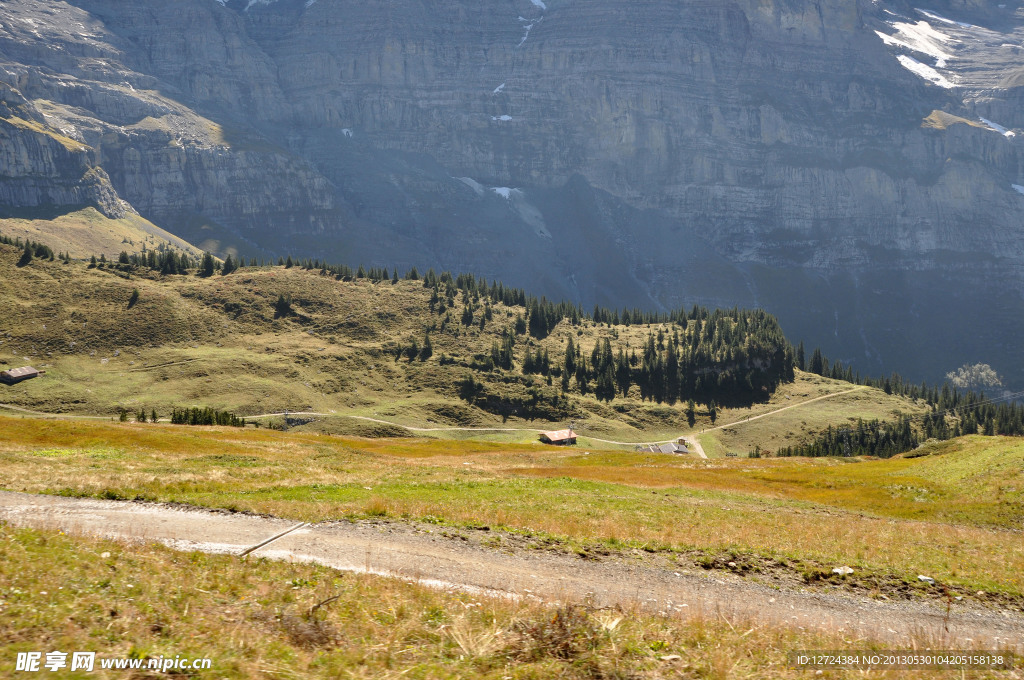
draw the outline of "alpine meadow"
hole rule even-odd
[[[1024,115],[1018,101],[1024,65],[1024,3],[971,0],[485,0],[6,0],[0,3],[0,677],[591,680],[835,678],[1024,678],[1024,231]]]

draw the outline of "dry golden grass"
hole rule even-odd
[[[911,581],[925,573],[959,588],[1000,592],[1018,596],[1024,592],[1024,545],[1019,540],[1022,447],[1019,440],[975,437],[942,445],[930,456],[906,460],[854,462],[773,459],[706,461],[645,454],[582,452],[534,445],[408,439],[376,440],[246,429],[51,421],[43,428],[36,419],[0,418],[0,459],[7,489],[171,501],[258,512],[310,521],[365,515],[434,519],[457,524],[488,524],[564,537],[569,545],[614,541],[676,549],[714,551],[739,550],[825,565],[848,564],[865,571]]]
[[[804,678],[809,672],[787,668],[787,652],[811,649],[886,649],[885,643],[730,619],[710,613],[683,618],[648,615],[639,610],[596,611],[585,606],[529,604],[433,590],[394,579],[348,574],[320,566],[171,551],[159,546],[70,537],[58,532],[0,526],[0,669],[12,668],[17,652],[62,650],[95,651],[99,658],[211,658],[212,670],[200,677],[237,678],[620,678]],[[122,678],[126,671],[101,671],[83,677]],[[863,671],[828,671],[828,677],[863,677]],[[1003,672],[973,672],[971,677],[1019,677]],[[902,677],[901,671],[871,672],[871,678]],[[922,649],[935,641],[923,638],[916,643]],[[953,677],[928,672],[925,677]]]
[[[42,242],[49,246],[56,252],[67,252],[74,258],[87,258],[102,255],[114,261],[122,250],[131,254],[141,252],[143,247],[149,250],[155,250],[163,246],[170,246],[193,253],[198,252],[184,241],[163,230],[140,216],[132,214],[120,219],[109,219],[91,207],[63,215],[51,220],[9,218],[0,220],[0,232],[9,237]]]

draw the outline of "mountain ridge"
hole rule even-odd
[[[49,3],[21,0],[5,3],[11,18],[0,33],[0,74],[51,129],[95,150],[82,170],[102,171],[119,197],[152,222],[217,253],[286,254],[382,264],[470,270],[587,304],[766,306],[795,332],[869,373],[905,366],[908,373],[934,379],[965,361],[985,360],[1021,383],[1024,372],[1012,359],[1012,338],[1023,331],[1024,246],[1019,227],[1023,159],[1012,132],[1024,126],[1016,111],[1018,55],[997,40],[1014,40],[1021,24],[1016,2],[1003,11],[984,3],[904,2],[641,2],[624,12],[607,2],[385,3],[196,1],[127,5],[101,0]],[[892,340],[906,333],[912,346],[929,346],[936,333],[952,334],[949,350],[903,351]],[[956,87],[938,86],[919,63]],[[942,322],[953,315],[963,331]],[[992,301],[992,288],[1009,293]]]

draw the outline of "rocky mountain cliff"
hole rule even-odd
[[[1020,385],[1024,380],[1015,340],[1024,329],[1024,154],[1015,132],[1024,129],[1024,11],[1019,4],[961,0],[618,0],[171,0],[0,1],[0,203],[8,214],[93,205],[104,211],[133,210],[183,237],[221,252],[286,253],[389,266],[441,266],[477,272],[548,294],[589,303],[672,306],[691,303],[760,305],[779,315],[786,330],[871,373],[894,368],[930,380],[967,361],[987,361]]]

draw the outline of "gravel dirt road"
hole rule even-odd
[[[397,577],[435,587],[513,598],[535,598],[546,601],[584,601],[599,607],[638,606],[650,611],[676,615],[724,616],[734,625],[786,624],[807,629],[840,631],[851,640],[862,637],[880,639],[894,645],[907,645],[927,639],[933,648],[1008,647],[1024,651],[1024,617],[1020,612],[970,601],[953,602],[948,615],[945,603],[915,599],[877,599],[838,590],[813,589],[765,575],[742,576],[723,570],[687,569],[671,555],[651,555],[638,551],[580,556],[535,538],[482,528],[462,529],[415,523],[377,520],[328,522],[311,525],[275,518],[138,502],[66,498],[0,491],[0,519],[11,524],[63,530],[67,532],[132,541],[160,542],[175,549],[240,554],[272,538],[282,535],[251,552],[250,558],[311,561],[342,570]]]

